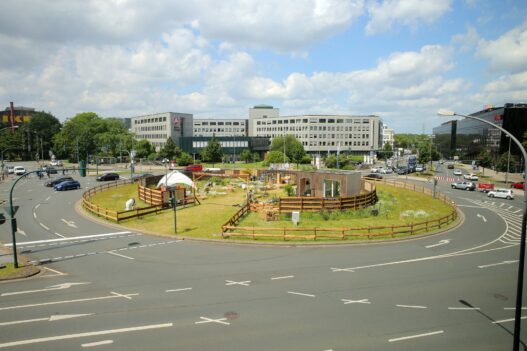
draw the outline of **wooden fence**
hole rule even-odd
[[[138,190],[139,198],[143,201],[152,205],[161,205],[166,202],[163,198],[163,193],[161,190],[153,189],[147,187],[140,184],[138,184]]]
[[[256,239],[261,238],[276,238],[284,240],[295,239],[315,240],[320,239],[338,239],[342,240],[355,238],[371,240],[380,237],[389,237],[394,238],[400,235],[413,235],[421,233],[425,233],[431,230],[438,229],[456,220],[457,216],[457,208],[454,202],[448,197],[442,193],[436,192],[436,198],[451,206],[452,210],[449,214],[440,218],[414,223],[402,225],[398,225],[356,228],[272,228],[250,227],[240,227],[236,226],[242,216],[250,210],[241,210],[226,223],[222,227],[222,235],[224,238],[233,237],[240,237]],[[432,196],[433,190],[420,186],[389,180],[376,181],[375,182],[422,193]]]
[[[361,209],[373,205],[377,200],[376,190],[374,188],[373,191],[360,195],[349,197],[331,198],[309,197],[293,197],[279,198],[279,213],[296,211],[303,212],[318,212],[324,209],[332,211],[339,210],[339,211],[351,209]]]

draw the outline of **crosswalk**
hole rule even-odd
[[[507,225],[507,230],[496,240],[499,242],[506,245],[518,245],[521,241],[521,236],[522,218],[523,214],[521,209],[517,207],[509,205],[505,203],[497,201],[470,199],[466,198],[464,199],[478,206],[484,207],[494,212],[503,218]]]

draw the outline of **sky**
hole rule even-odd
[[[193,113],[194,118],[248,118],[248,109],[258,104],[268,104],[280,109],[280,115],[318,114],[377,115],[397,133],[427,133],[446,120],[435,113],[443,107],[464,115],[481,110],[488,104],[502,106],[506,103],[527,102],[527,5],[525,0],[227,0],[1,0],[0,5],[0,99],[6,108],[10,102],[50,113],[62,121],[79,113],[91,111],[102,117],[126,117],[165,112]]]

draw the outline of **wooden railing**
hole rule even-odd
[[[273,228],[251,227],[240,227],[236,226],[239,220],[249,209],[241,214],[243,208],[226,223],[222,227],[222,235],[224,238],[233,237],[240,237],[256,239],[261,238],[278,238],[283,240],[294,239],[303,239],[307,240],[328,239],[342,240],[355,238],[371,240],[380,237],[389,237],[394,238],[401,235],[414,235],[426,232],[440,228],[451,223],[457,219],[457,208],[454,202],[448,197],[442,193],[436,192],[436,198],[451,206],[452,210],[449,214],[440,218],[414,223],[400,225],[380,226],[372,226],[357,228]],[[424,187],[406,183],[388,180],[377,181],[375,182],[418,192],[433,196],[433,190]]]
[[[365,194],[349,197],[331,198],[307,197],[288,197],[279,199],[279,213],[296,211],[303,212],[318,212],[324,209],[332,211],[336,210],[361,209],[373,205],[377,199],[376,190],[374,190]]]
[[[250,212],[250,204],[246,201],[239,210],[221,227],[232,227],[236,225],[240,220],[242,218],[248,213]]]
[[[165,202],[163,199],[163,193],[161,190],[153,189],[147,187],[140,184],[138,184],[138,192],[139,198],[143,201],[152,205],[161,205]]]

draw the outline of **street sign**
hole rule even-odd
[[[11,208],[9,206],[5,206],[4,208],[3,206],[3,209],[7,215],[8,214],[10,217],[14,217],[14,216],[19,208],[19,206],[13,206],[13,213],[11,213]]]

